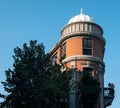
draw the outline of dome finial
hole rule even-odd
[[[81,13],[79,14],[83,14],[83,11],[81,7]]]
[[[91,22],[95,23],[92,17],[88,16],[89,15],[84,14],[82,9],[81,7],[79,15],[74,16],[74,17],[69,20],[68,24],[76,22]]]

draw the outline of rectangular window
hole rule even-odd
[[[65,59],[66,57],[66,44],[65,42],[62,46],[62,59]]]
[[[94,107],[92,103],[90,103],[82,105],[85,106],[82,108],[94,108]]]
[[[83,39],[83,55],[92,55],[92,40],[88,38],[84,38],[86,39]]]
[[[93,69],[91,68],[83,68],[83,73],[86,73],[92,76],[92,73]]]
[[[56,65],[55,64],[57,61],[57,53],[55,53],[52,57],[52,65]]]

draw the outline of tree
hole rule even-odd
[[[93,106],[99,96],[99,95],[101,91],[100,85],[98,81],[91,76],[90,73],[83,73],[81,80],[77,82],[77,87],[76,85],[78,95],[80,100],[79,101],[81,104],[82,102],[84,106],[90,106],[88,107],[93,108]]]
[[[7,99],[3,102],[3,106],[4,105],[10,102],[10,105],[14,108],[48,108],[50,107],[59,108],[63,107],[66,103],[65,104],[66,98],[68,101],[69,95],[69,83],[70,77],[69,70],[62,73],[61,72],[61,66],[57,64],[56,63],[53,67],[51,64],[49,55],[44,53],[46,52],[43,50],[45,49],[43,44],[37,44],[37,41],[30,41],[30,45],[29,46],[25,43],[24,45],[23,43],[23,49],[22,49],[18,47],[14,49],[14,54],[13,59],[14,57],[13,69],[9,69],[5,71],[6,75],[6,81],[1,83],[4,85],[5,91],[6,91],[10,94],[5,98]]]
[[[5,98],[5,95],[4,95],[0,93],[0,98]]]

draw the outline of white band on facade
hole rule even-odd
[[[102,64],[104,67],[105,65],[105,64],[101,58],[100,60],[100,58],[88,55],[73,55],[75,56],[71,56],[64,59],[63,62],[64,63],[75,60],[86,60],[98,62]]]

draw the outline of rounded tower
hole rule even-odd
[[[54,61],[56,60],[59,64],[59,60],[61,60],[67,67],[72,68],[78,68],[76,69],[80,71],[79,72],[75,72],[74,75],[73,80],[80,80],[81,78],[81,73],[86,73],[84,72],[90,73],[90,75],[100,83],[100,85],[101,91],[98,100],[97,98],[97,102],[94,106],[94,108],[104,108],[104,89],[103,91],[104,85],[104,71],[105,65],[103,60],[104,56],[105,46],[105,40],[103,36],[103,29],[95,22],[93,18],[85,14],[84,15],[81,8],[81,12],[80,14],[75,16],[69,20],[67,24],[62,28],[61,33],[61,37],[57,45],[51,50],[52,60]],[[84,108],[84,106],[79,104],[77,95],[70,95],[70,107],[73,108],[77,108],[79,107]]]
[[[104,101],[103,103],[104,95],[103,97],[104,79],[104,71],[105,65],[103,60],[105,48],[105,40],[103,36],[103,31],[101,27],[93,20],[93,18],[87,15],[83,14],[82,9],[80,14],[75,16],[68,21],[67,25],[64,26],[61,32],[61,37],[59,41],[59,43],[61,47],[61,56],[63,63],[65,63],[68,67],[72,68],[76,68],[79,69],[81,73],[88,72],[90,73],[93,78],[98,80],[100,84],[101,90],[102,91],[96,105],[93,107],[98,108],[103,108],[104,106]],[[75,73],[74,81],[75,80],[80,80],[80,73]],[[71,105],[72,106],[79,107],[78,101],[75,105]],[[75,101],[77,101],[76,97],[75,96]],[[73,96],[70,97],[73,98]],[[72,102],[70,103],[72,104]]]

